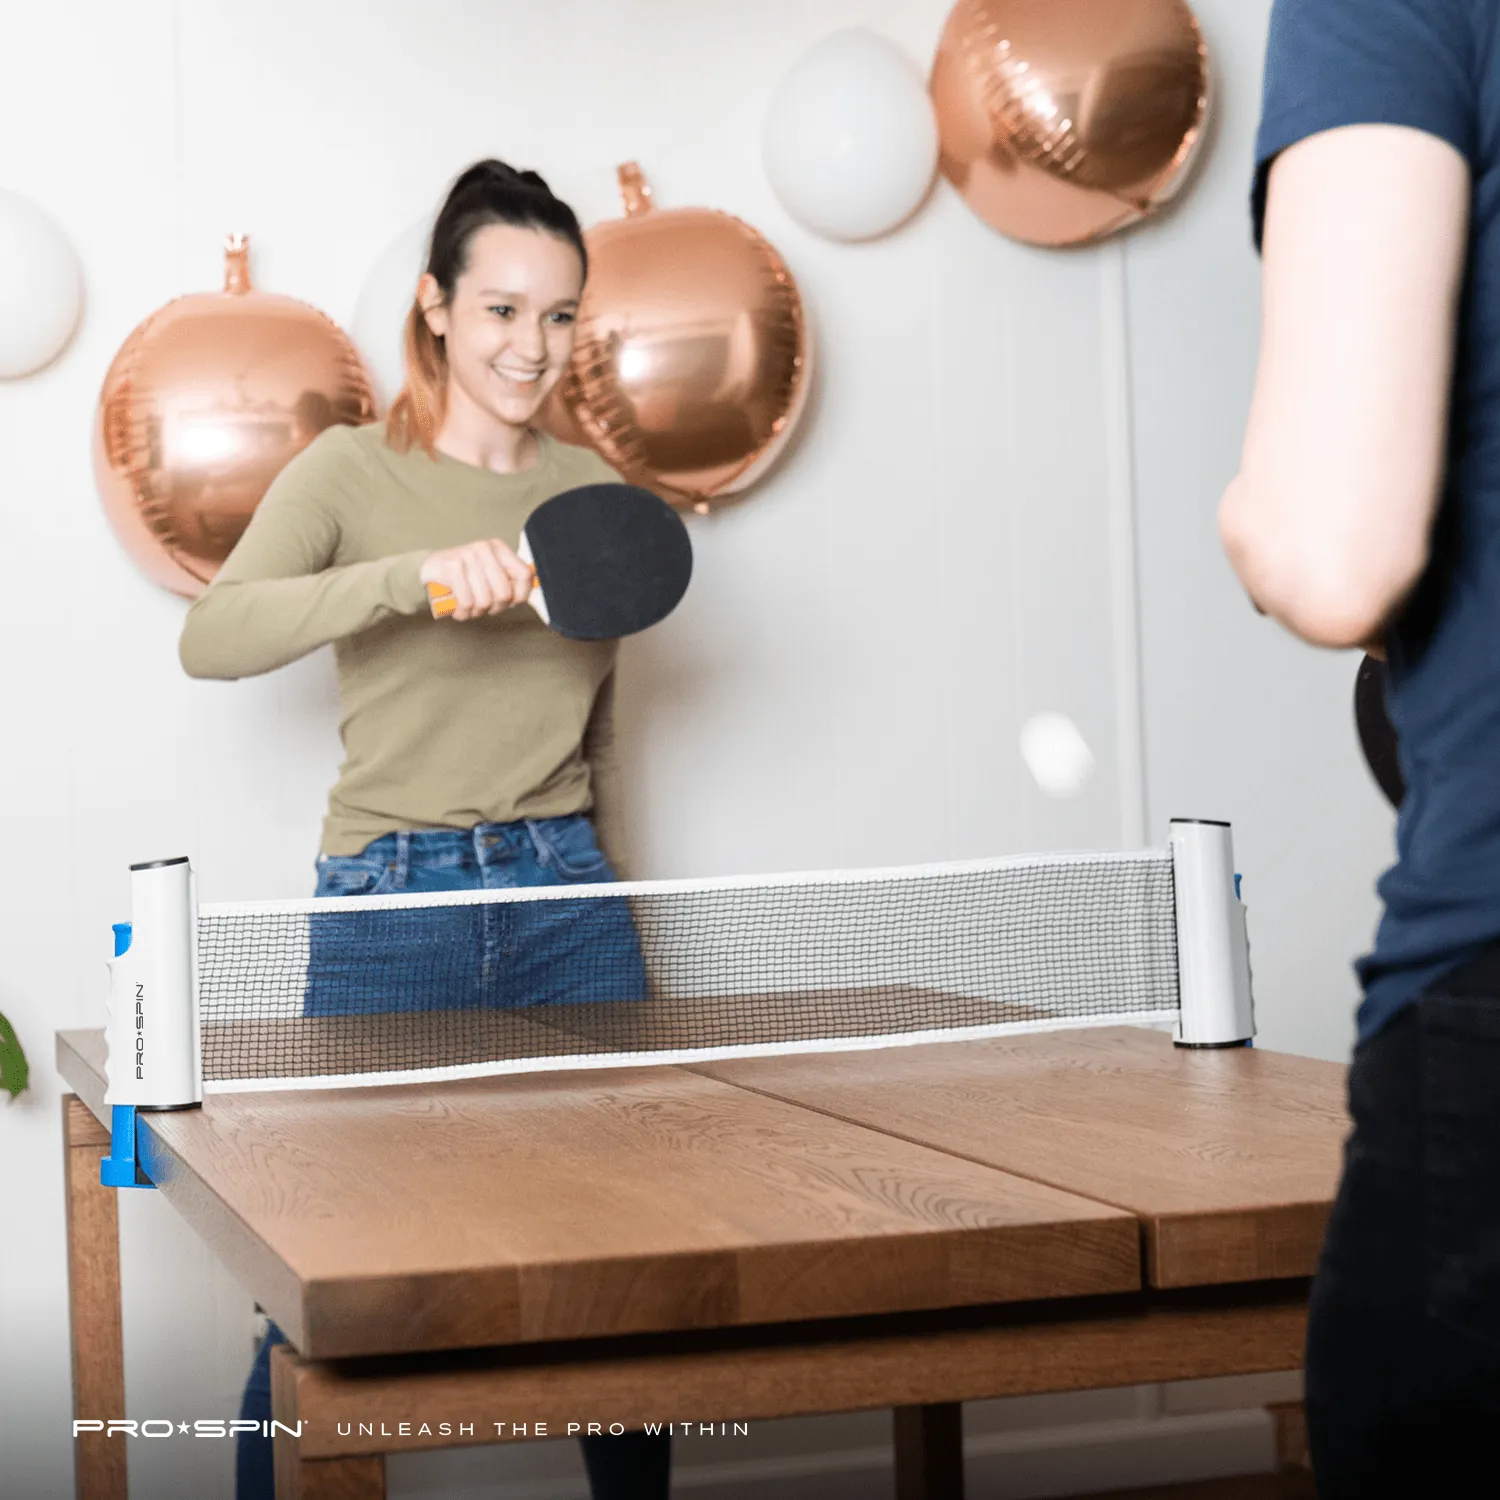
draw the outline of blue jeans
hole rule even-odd
[[[601,999],[645,999],[644,968],[628,909],[620,898],[423,910],[422,949],[363,921],[360,913],[335,914],[313,921],[304,1014],[320,1015],[443,1008],[511,1007]],[[579,816],[384,835],[355,856],[324,856],[318,861],[317,897],[432,892],[607,882],[615,879],[586,818]],[[669,1492],[670,1438],[632,1433],[580,1439],[594,1500],[665,1500]],[[236,1441],[236,1500],[273,1500],[272,1440],[242,1433]],[[273,1322],[254,1364],[243,1395],[240,1418],[266,1423],[271,1417],[270,1354],[286,1338]],[[429,955],[435,948],[453,957],[435,982]],[[433,918],[444,929],[435,944]]]
[[[647,998],[646,978],[631,914],[623,899],[604,896],[557,901],[502,903],[419,909],[409,918],[386,911],[332,912],[312,918],[305,1016],[369,1015],[431,1010],[509,1009]],[[318,897],[436,892],[595,883],[614,879],[586,817],[577,816],[382,836],[356,856],[326,856],[318,862]]]

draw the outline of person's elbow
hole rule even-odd
[[[214,611],[206,592],[198,598],[188,610],[179,639],[178,649],[179,661],[186,675],[193,679],[232,680],[242,675],[236,662],[229,660],[223,648],[225,633],[212,618]]]
[[[1365,648],[1383,636],[1416,579],[1403,572],[1385,577],[1346,570],[1343,574],[1324,569],[1308,572],[1294,590],[1289,590],[1278,616],[1289,629],[1309,645],[1338,650]]]
[[[1322,516],[1316,524],[1295,524],[1284,512],[1260,503],[1242,477],[1227,491],[1219,511],[1219,530],[1226,557],[1257,607],[1307,643],[1334,650],[1363,647],[1383,633],[1419,579],[1427,563],[1426,538]],[[1379,507],[1353,503],[1345,508],[1350,518],[1380,513]]]
[[[240,674],[230,669],[211,646],[193,633],[185,629],[179,641],[178,655],[181,666],[188,677],[203,680],[232,680]]]

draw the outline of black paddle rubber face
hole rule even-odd
[[[1399,808],[1404,798],[1405,786],[1397,755],[1397,736],[1388,715],[1386,703],[1387,671],[1384,663],[1366,655],[1361,663],[1356,676],[1354,699],[1355,720],[1361,746],[1366,763],[1381,790],[1392,805]]]
[[[639,487],[609,483],[577,487],[547,500],[531,515],[524,528],[552,628],[565,637],[582,640],[616,639],[645,629],[668,616],[684,596],[692,573],[692,551],[686,527],[676,512],[656,495]]]

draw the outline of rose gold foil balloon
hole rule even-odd
[[[335,324],[317,309],[291,298],[251,290],[248,269],[248,241],[238,235],[227,241],[224,291],[178,297],[140,324],[122,346],[105,376],[95,429],[95,470],[106,511],[124,546],[150,578],[179,594],[194,596],[202,590],[235,545],[274,476],[326,426],[372,421],[376,411],[369,381],[351,344]]]
[[[1210,90],[1207,50],[1194,15],[1184,0],[959,0],[945,24],[930,83],[941,139],[941,167],[979,217],[1006,234],[1038,245],[1056,246],[1097,239],[1142,218],[1168,200],[1180,185],[1202,136]]]
[[[703,209],[654,210],[640,169],[630,163],[618,170],[627,216],[597,225],[586,235],[590,261],[573,360],[558,393],[564,414],[552,425],[561,437],[569,424],[630,481],[650,487],[669,501],[706,511],[711,500],[739,493],[763,473],[786,444],[805,405],[811,363],[803,308],[792,277],[773,248],[754,229],[725,213]]]

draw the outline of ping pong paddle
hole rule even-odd
[[[1386,703],[1388,675],[1385,663],[1366,655],[1360,665],[1355,680],[1354,709],[1357,729],[1365,761],[1381,790],[1393,807],[1399,808],[1404,798],[1405,786],[1397,755],[1397,736],[1388,714]]]
[[[626,484],[606,483],[578,487],[558,494],[540,505],[525,523],[517,553],[533,570],[534,585],[526,601],[555,632],[573,640],[607,640],[634,634],[664,619],[682,600],[692,573],[692,550],[686,527],[673,509],[652,492]],[[441,584],[429,583],[430,608],[437,619],[452,614],[457,605],[452,593]]]

